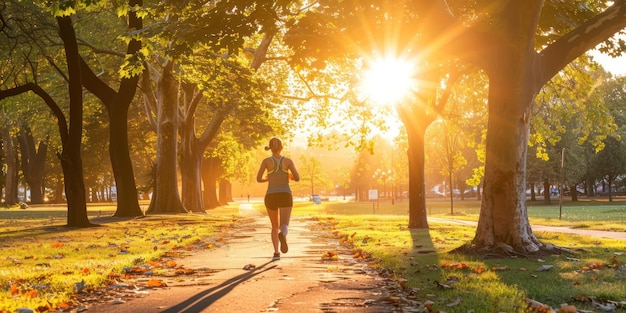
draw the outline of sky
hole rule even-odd
[[[599,64],[600,63],[604,68],[606,70],[616,76],[626,76],[626,56],[624,53],[621,57],[615,58],[599,53],[596,49],[589,52]]]

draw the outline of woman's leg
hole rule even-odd
[[[292,211],[292,207],[281,207],[283,208],[279,208],[280,214],[280,230],[283,234],[283,235],[287,236],[288,232],[288,228],[290,220],[291,213]]]
[[[278,210],[267,209],[267,213],[271,223],[271,238],[274,249],[274,254],[280,253],[279,252],[279,242],[278,235],[279,231],[278,222]]]
[[[280,248],[281,252],[286,253],[288,252],[288,246],[287,242],[286,237],[288,233],[288,227],[290,219],[292,208],[290,205],[289,207],[285,207],[279,208],[280,214],[280,231],[278,235],[278,238],[280,242]]]

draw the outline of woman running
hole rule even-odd
[[[288,249],[286,238],[288,233],[288,229],[293,203],[292,193],[289,184],[289,178],[297,182],[300,178],[298,173],[292,160],[281,155],[283,147],[281,140],[275,137],[269,141],[269,145],[265,147],[265,150],[271,150],[272,155],[262,161],[257,176],[257,182],[268,182],[268,186],[264,201],[271,224],[271,237],[274,249],[274,254],[272,260],[280,260],[280,253],[287,253]],[[263,177],[264,172],[267,171],[267,175]],[[280,244],[280,252],[279,251],[279,242]]]

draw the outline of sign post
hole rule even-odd
[[[375,212],[377,201],[378,203],[378,190],[376,189],[370,189],[368,195],[368,199],[372,201],[373,203],[373,214],[377,214]]]

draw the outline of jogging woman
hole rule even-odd
[[[271,224],[271,239],[273,244],[274,250],[273,260],[280,260],[280,252],[285,253],[289,252],[286,238],[288,233],[288,227],[293,206],[293,198],[289,184],[289,180],[299,181],[299,175],[292,160],[281,155],[283,147],[281,140],[275,137],[269,141],[269,145],[265,147],[265,150],[271,150],[272,155],[262,161],[257,176],[257,182],[268,182],[268,186],[264,201]],[[267,176],[263,176],[267,170]]]

